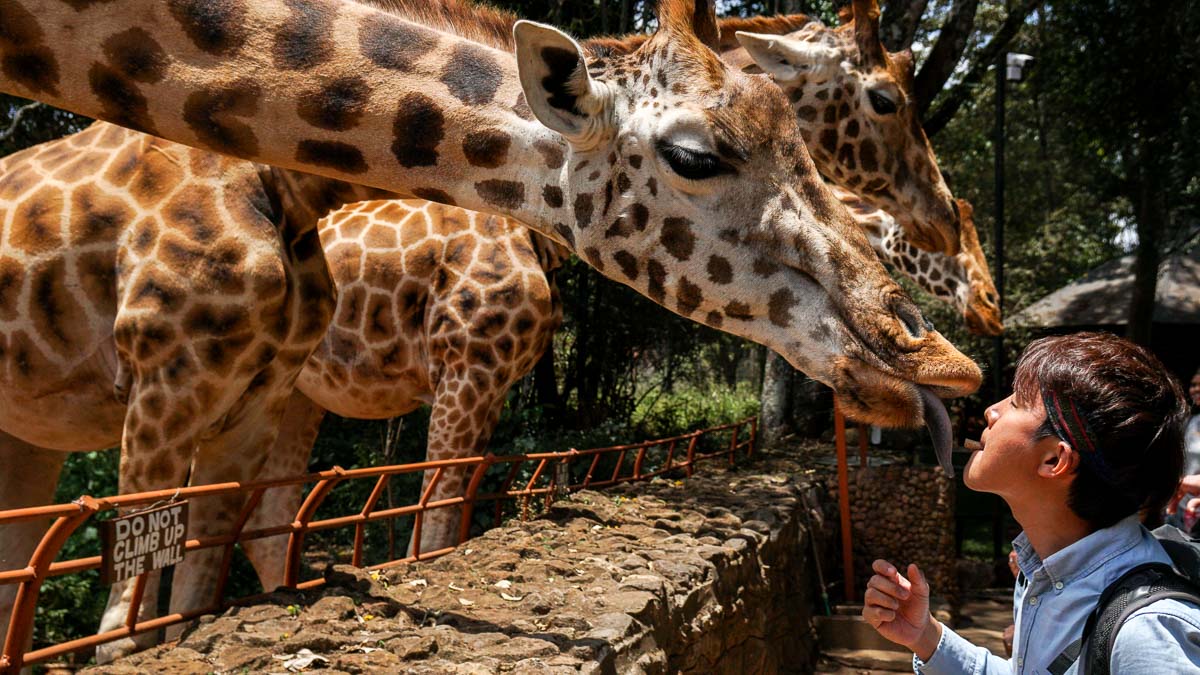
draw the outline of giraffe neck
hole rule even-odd
[[[14,40],[0,40],[0,57],[27,65],[21,70],[6,69],[0,90],[134,128],[175,141],[276,166],[513,217],[558,239],[553,223],[567,221],[567,208],[543,197],[543,190],[564,183],[565,140],[529,119],[512,54],[358,4],[300,0],[204,0],[183,0],[165,4],[158,0],[127,0],[118,13],[105,3],[64,3],[57,0],[29,0],[5,8],[3,17]]]

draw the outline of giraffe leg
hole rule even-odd
[[[189,483],[197,485],[236,481],[245,483],[262,478],[265,467],[270,466],[268,449],[274,446],[291,390],[291,388],[246,395],[218,433],[200,441]],[[171,614],[199,610],[220,601],[218,593],[224,548],[218,547],[190,552],[176,569],[173,581],[170,608]],[[235,493],[193,500],[189,510],[189,537],[202,538],[225,535],[231,533],[250,493]],[[186,629],[187,625],[175,625],[167,628],[167,639],[174,639]],[[277,363],[270,368],[279,376],[286,365]]]
[[[66,452],[38,448],[0,431],[0,467],[6,467],[0,474],[0,511],[4,510],[52,504],[62,466],[67,456]],[[6,571],[25,567],[50,524],[49,519],[0,525],[0,571]],[[0,585],[0,647],[7,633],[18,585]]]
[[[257,479],[261,480],[301,475],[306,473],[313,446],[326,411],[296,389],[289,398],[277,438],[270,454],[270,459],[263,467]],[[280,536],[250,541],[243,543],[243,550],[254,566],[264,590],[270,591],[283,585],[288,536]],[[246,525],[247,531],[290,523],[295,517],[301,502],[302,486],[273,489],[265,493],[261,502]]]
[[[211,414],[203,414],[204,406],[190,394],[176,377],[179,373],[174,371],[165,377],[162,371],[156,370],[135,381],[126,415],[119,472],[119,493],[127,494],[185,486],[198,435],[213,421]],[[100,626],[100,633],[115,629],[124,624],[133,598],[135,580],[113,583]],[[97,662],[103,664],[125,655],[153,646],[157,641],[157,633],[153,631],[100,645],[96,651]],[[145,573],[145,587],[138,613],[138,621],[150,620],[156,613],[161,570]],[[186,368],[186,360],[176,363],[182,371]],[[160,415],[168,417],[164,425],[157,419]],[[150,431],[161,428],[162,434]]]
[[[486,396],[473,397],[459,395],[465,389],[473,385],[464,377],[455,385],[439,386],[430,420],[427,453],[427,459],[431,461],[477,456],[484,453],[504,404],[507,387]],[[462,513],[461,507],[451,506],[428,511],[423,516],[419,550],[426,553],[457,545]],[[445,469],[431,495],[430,502],[461,496],[465,490],[469,470],[465,468]],[[426,471],[421,492],[427,489],[434,472]],[[415,540],[410,541],[408,554],[413,555]],[[475,400],[472,406],[463,406],[464,400]]]

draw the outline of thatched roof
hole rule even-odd
[[[1134,279],[1133,268],[1134,255],[1127,255],[1096,267],[1082,278],[1049,294],[1013,316],[1010,322],[1017,326],[1054,327],[1126,325]],[[1160,265],[1153,322],[1173,324],[1200,324],[1200,242],[1193,242],[1190,247],[1166,257]]]

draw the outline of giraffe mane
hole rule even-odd
[[[509,52],[515,49],[513,27],[520,18],[512,12],[487,5],[465,0],[351,0],[359,4],[371,7],[436,30],[456,35],[465,39]]]

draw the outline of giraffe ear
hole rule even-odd
[[[527,101],[536,118],[547,127],[571,141],[582,138],[599,118],[597,114],[602,106],[597,86],[588,75],[582,49],[571,37],[550,26],[522,20],[515,23],[514,32],[520,81]]]
[[[757,65],[781,83],[793,81],[803,77],[817,82],[826,81],[834,77],[842,59],[839,51],[816,43],[777,35],[758,34],[738,31],[735,35],[742,47],[746,49]]]

